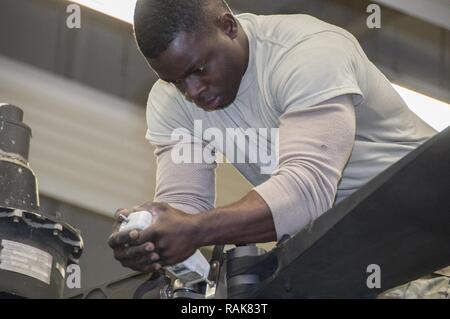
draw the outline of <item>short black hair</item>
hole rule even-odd
[[[156,58],[168,48],[179,32],[199,32],[206,31],[208,25],[215,17],[215,13],[208,9],[208,5],[215,4],[219,8],[229,11],[229,7],[225,0],[138,0],[136,4],[134,15],[134,30],[135,36],[138,46],[145,57],[150,58]]]

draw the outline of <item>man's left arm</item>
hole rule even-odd
[[[173,264],[181,261],[177,256],[182,255],[184,251],[208,245],[225,244],[241,244],[267,242],[281,239],[285,235],[292,235],[311,224],[319,216],[332,207],[343,170],[351,154],[355,136],[355,116],[353,103],[350,94],[331,99],[318,105],[299,109],[291,108],[281,117],[279,131],[279,165],[268,181],[256,187],[239,201],[228,206],[216,208],[206,212],[192,216],[163,204],[156,204],[154,209],[162,212],[155,224],[140,233],[137,242],[142,243],[149,241],[153,242],[161,257],[160,264]],[[178,229],[180,222],[191,226],[182,236],[171,230]]]
[[[343,170],[351,154],[355,136],[355,118],[354,107],[350,96],[342,96],[305,109],[288,111],[280,120],[279,139],[279,165],[268,181],[256,187],[237,203],[213,210],[212,214],[197,216],[204,232],[202,244],[225,244],[230,243],[239,244],[265,242],[280,239],[285,235],[293,235],[310,224],[323,213],[332,207]]]

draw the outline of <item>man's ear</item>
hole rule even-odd
[[[228,12],[223,12],[218,18],[217,23],[219,28],[232,39],[235,39],[238,35],[238,23],[236,19],[232,13]]]

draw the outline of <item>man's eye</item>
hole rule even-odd
[[[205,67],[201,67],[197,69],[192,73],[199,75],[197,74],[203,74],[205,71]]]

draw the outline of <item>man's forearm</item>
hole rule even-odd
[[[230,205],[212,210],[205,213],[197,214],[196,216],[200,231],[198,238],[198,246],[202,246],[224,244],[243,244],[269,242],[277,240],[276,233],[271,212],[263,198],[256,191],[251,191],[239,201]]]

